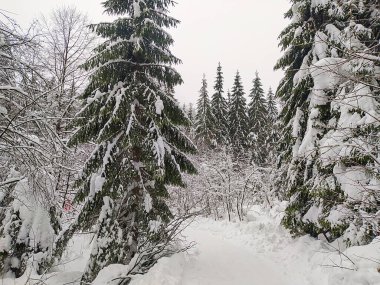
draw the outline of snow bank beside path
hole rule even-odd
[[[64,253],[60,264],[53,268],[51,273],[46,274],[42,276],[36,274],[32,268],[28,268],[27,272],[21,277],[17,279],[9,278],[0,279],[0,285],[78,285],[90,255],[91,242],[92,238],[92,234],[76,234],[69,243],[67,249]]]
[[[140,276],[136,276],[130,285],[159,285],[163,284],[168,285],[183,285],[184,283],[182,282],[184,270],[189,261],[189,259],[185,253],[180,253],[168,258],[163,258],[158,261],[157,265],[152,268],[146,275]]]

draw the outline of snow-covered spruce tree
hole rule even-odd
[[[41,79],[33,62],[28,60],[27,56],[34,51],[33,41],[22,33],[14,21],[0,12],[0,166],[0,277],[5,274],[20,277],[28,267],[32,270],[41,273],[50,265],[52,245],[60,228],[56,213],[53,196],[54,182],[51,172],[51,152],[55,142],[55,133],[51,132],[45,118],[40,104],[43,97],[40,88]],[[28,93],[31,89],[35,93]]]
[[[180,62],[170,51],[169,47],[174,41],[164,28],[175,27],[179,21],[167,15],[169,7],[176,3],[170,0],[137,0],[130,1],[108,0],[103,4],[107,13],[113,15],[127,15],[109,23],[103,23],[91,26],[94,31],[106,41],[96,48],[96,54],[83,65],[88,70],[94,70],[90,82],[83,95],[84,107],[79,113],[76,123],[79,128],[70,141],[71,146],[91,141],[97,145],[86,165],[78,185],[80,189],[76,201],[85,202],[76,223],[66,234],[70,236],[74,230],[82,230],[89,229],[96,225],[95,241],[89,261],[81,282],[91,282],[102,268],[110,264],[118,263],[129,265],[133,273],[144,273],[152,266],[172,237],[167,235],[165,228],[171,219],[172,215],[165,201],[168,196],[166,184],[185,186],[180,171],[191,173],[196,171],[183,152],[195,152],[196,148],[182,133],[178,126],[190,124],[177,102],[168,90],[172,90],[175,85],[182,83],[181,77],[172,66]],[[62,237],[58,254],[67,239]]]
[[[291,200],[282,223],[296,234],[308,233],[315,237],[322,234],[330,241],[342,236],[348,244],[366,243],[373,239],[379,231],[379,191],[380,186],[379,179],[379,128],[380,124],[379,95],[378,58],[366,55],[368,51],[373,51],[379,40],[379,9],[373,1],[332,1],[293,1],[292,9],[286,14],[293,22],[281,33],[281,45],[286,52],[277,64],[276,68],[284,68],[286,72],[277,92],[285,105],[280,116],[283,128],[280,144],[279,166],[285,171],[287,194]]]
[[[197,111],[195,119],[195,137],[199,145],[209,147],[215,145],[215,132],[214,128],[215,124],[215,118],[211,110],[211,106],[208,94],[207,85],[207,80],[204,74],[202,81],[202,86],[199,92],[200,92],[199,98],[197,102]]]
[[[249,96],[251,100],[248,105],[248,116],[249,122],[250,140],[252,151],[252,162],[258,165],[264,165],[267,161],[269,149],[267,144],[268,132],[268,119],[269,115],[268,113],[267,104],[262,86],[261,80],[257,71],[255,77],[253,81],[253,86]]]
[[[196,111],[194,108],[193,103],[190,103],[185,113],[186,113],[190,123],[189,126],[186,127],[186,133],[192,141],[193,140],[195,139],[195,122]]]
[[[267,109],[269,117],[268,118],[270,121],[272,123],[276,121],[278,116],[278,108],[275,100],[275,96],[271,88],[270,87],[267,96]]]
[[[223,81],[224,81],[222,69],[220,62],[217,68],[217,74],[214,87],[215,92],[212,96],[211,105],[211,109],[213,114],[215,118],[214,125],[213,129],[215,130],[216,139],[217,143],[222,145],[226,145],[229,136],[228,133],[228,108],[227,103],[223,95],[224,92],[223,87]]]
[[[190,103],[187,111],[187,115],[189,120],[190,120],[191,124],[193,124],[195,119],[195,111],[193,105],[193,103]]]
[[[228,112],[229,112],[231,104],[231,93],[229,89],[227,92],[227,106]]]
[[[278,132],[279,132],[277,120],[278,114],[278,110],[276,102],[274,92],[273,94],[272,88],[270,88],[267,95],[267,108],[268,112],[267,129],[267,142],[266,140],[267,148],[269,153],[267,162],[271,162],[273,163],[275,161],[277,153],[276,150],[276,144],[278,140]]]
[[[244,96],[245,94],[241,80],[239,72],[237,72],[235,78],[230,101],[229,112],[229,117],[230,135],[231,145],[234,149],[236,153],[240,153],[244,150],[248,148],[249,122],[247,115],[247,111],[246,100]]]

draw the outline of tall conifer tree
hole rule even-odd
[[[278,108],[275,100],[275,96],[271,88],[270,87],[267,96],[267,107],[269,118],[272,124],[273,123],[277,120],[278,114]]]
[[[240,72],[237,72],[232,90],[229,114],[230,138],[232,147],[236,150],[234,151],[239,153],[243,150],[247,149],[248,145],[249,123],[247,115],[247,109],[246,100],[244,96],[245,94],[241,80]]]
[[[111,23],[103,23],[91,26],[94,32],[106,40],[96,48],[96,55],[86,62],[85,68],[94,72],[83,95],[84,106],[78,115],[76,123],[80,127],[70,141],[70,146],[88,142],[96,142],[96,147],[88,161],[78,182],[80,189],[76,199],[84,204],[74,229],[89,229],[96,225],[95,241],[89,261],[81,282],[91,282],[102,268],[113,263],[127,264],[138,254],[155,247],[158,241],[166,242],[171,238],[166,236],[165,227],[173,217],[165,201],[168,196],[165,184],[184,186],[180,171],[194,173],[195,169],[183,152],[195,152],[195,146],[180,132],[179,125],[188,125],[189,121],[170,92],[175,85],[182,83],[181,77],[172,66],[181,62],[169,50],[174,40],[164,29],[177,26],[178,21],[168,15],[168,9],[176,3],[170,0],[108,0],[103,3],[107,14],[123,16]],[[155,255],[141,255],[134,271],[144,273],[154,262]]]
[[[231,104],[231,93],[229,89],[227,92],[227,104],[228,112],[229,112]]]
[[[205,146],[212,146],[216,140],[214,125],[215,127],[215,118],[212,112],[211,107],[210,101],[207,88],[208,87],[207,82],[205,75],[204,74],[202,81],[202,86],[200,90],[200,95],[197,104],[197,109],[195,129],[195,137],[198,142]]]
[[[276,144],[278,140],[278,133],[279,133],[277,120],[278,114],[278,110],[274,94],[271,87],[269,90],[267,96],[267,103],[268,117],[267,126],[268,124],[267,131],[267,138],[266,145],[269,153],[268,157],[268,161],[273,163],[275,161],[277,153],[276,150]]]
[[[230,119],[231,111],[231,93],[229,89],[227,92],[227,101],[226,99],[227,107],[227,133],[229,137],[228,140],[228,145],[231,145],[231,127],[230,123],[231,123]]]
[[[248,106],[248,114],[249,122],[250,136],[252,151],[252,161],[260,166],[266,162],[268,154],[268,146],[266,145],[268,134],[268,115],[267,104],[262,86],[261,80],[259,76],[258,72],[256,72],[256,76],[253,82],[253,88],[252,88],[249,96],[251,100]]]
[[[223,95],[224,91],[223,88],[223,81],[224,81],[222,69],[220,62],[217,69],[217,74],[214,87],[215,92],[212,97],[211,105],[211,109],[213,114],[215,118],[215,122],[214,127],[215,131],[216,139],[219,144],[225,144],[228,140],[228,110],[227,103]]]
[[[189,119],[191,123],[192,126],[194,123],[195,117],[195,113],[193,105],[193,103],[190,103],[189,106],[187,113]]]

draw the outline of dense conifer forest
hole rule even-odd
[[[45,284],[142,285],[249,284],[380,285],[380,4],[378,0],[291,0],[285,16],[289,21],[278,38],[282,54],[273,68],[285,74],[277,87],[263,81],[258,66],[252,66],[249,86],[243,83],[246,78],[238,70],[227,86],[222,57],[215,65],[215,73],[200,76],[198,99],[184,105],[175,90],[178,85],[185,84],[177,68],[183,62],[171,50],[175,40],[170,33],[181,23],[169,13],[177,3],[172,0],[105,0],[102,4],[105,13],[114,19],[107,22],[93,23],[75,7],[63,7],[41,16],[29,27],[21,26],[9,12],[0,9],[0,284]],[[217,275],[210,262],[220,271]]]

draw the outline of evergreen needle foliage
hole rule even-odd
[[[380,200],[379,191],[373,191],[380,188],[378,172],[379,136],[380,127],[379,76],[378,45],[380,34],[380,10],[377,1],[319,1],[293,0],[291,9],[286,16],[292,20],[291,24],[281,33],[281,47],[286,51],[275,67],[285,69],[285,75],[276,93],[285,105],[280,115],[282,130],[279,146],[279,164],[285,177],[287,194],[290,201],[283,223],[295,234],[307,233],[316,237],[323,234],[330,242],[341,236],[349,245],[367,243],[373,239],[379,231],[379,220],[378,213]]]
[[[245,94],[241,80],[239,72],[237,72],[235,78],[230,101],[229,118],[230,134],[231,146],[235,149],[235,153],[241,153],[243,150],[248,148],[249,120],[248,121],[247,111],[246,100],[244,96]]]
[[[268,156],[269,148],[267,144],[266,145],[269,130],[268,119],[269,114],[268,113],[267,104],[262,86],[261,80],[258,73],[256,71],[256,76],[253,82],[253,88],[252,88],[249,96],[251,100],[248,106],[248,114],[249,120],[250,136],[252,148],[252,161],[258,165],[262,165],[266,163]]]
[[[278,114],[278,110],[277,105],[275,100],[275,96],[271,88],[270,87],[267,96],[267,108],[270,122],[273,123],[277,120]]]
[[[226,145],[228,141],[228,108],[227,103],[223,95],[224,92],[223,87],[224,80],[223,75],[221,64],[219,63],[217,70],[217,74],[214,87],[215,92],[212,96],[211,105],[211,109],[215,119],[213,128],[215,132],[217,142],[221,145]]]
[[[273,163],[275,162],[276,154],[276,144],[278,140],[278,132],[279,134],[278,125],[278,120],[277,122],[278,114],[278,110],[275,98],[275,96],[271,88],[270,88],[267,95],[267,106],[268,112],[267,129],[268,137],[267,135],[267,140],[266,142],[269,153],[268,161]]]
[[[109,14],[123,16],[111,23],[103,23],[91,26],[94,32],[106,40],[96,48],[96,54],[84,64],[86,70],[93,71],[90,81],[83,95],[84,106],[78,115],[76,124],[79,128],[70,141],[71,146],[94,141],[96,146],[84,169],[78,184],[81,188],[75,200],[85,203],[74,228],[84,230],[96,226],[95,242],[88,265],[81,282],[91,282],[102,268],[112,263],[129,264],[135,256],[160,241],[164,244],[170,241],[170,237],[166,235],[165,227],[171,219],[172,215],[165,201],[168,197],[167,184],[185,186],[180,172],[196,173],[195,169],[184,153],[194,153],[196,148],[180,130],[179,125],[190,125],[189,121],[170,92],[176,85],[182,83],[181,77],[172,66],[181,62],[171,53],[169,47],[174,41],[165,29],[178,25],[177,20],[167,15],[168,9],[176,3],[170,0],[109,0],[104,2],[105,11]],[[153,264],[155,256],[149,256],[141,259],[134,272],[143,273]]]
[[[195,131],[195,137],[199,144],[203,146],[211,146],[215,144],[215,118],[212,112],[207,88],[207,80],[204,74],[202,81],[202,86],[200,90],[200,95],[197,104],[197,109]]]

